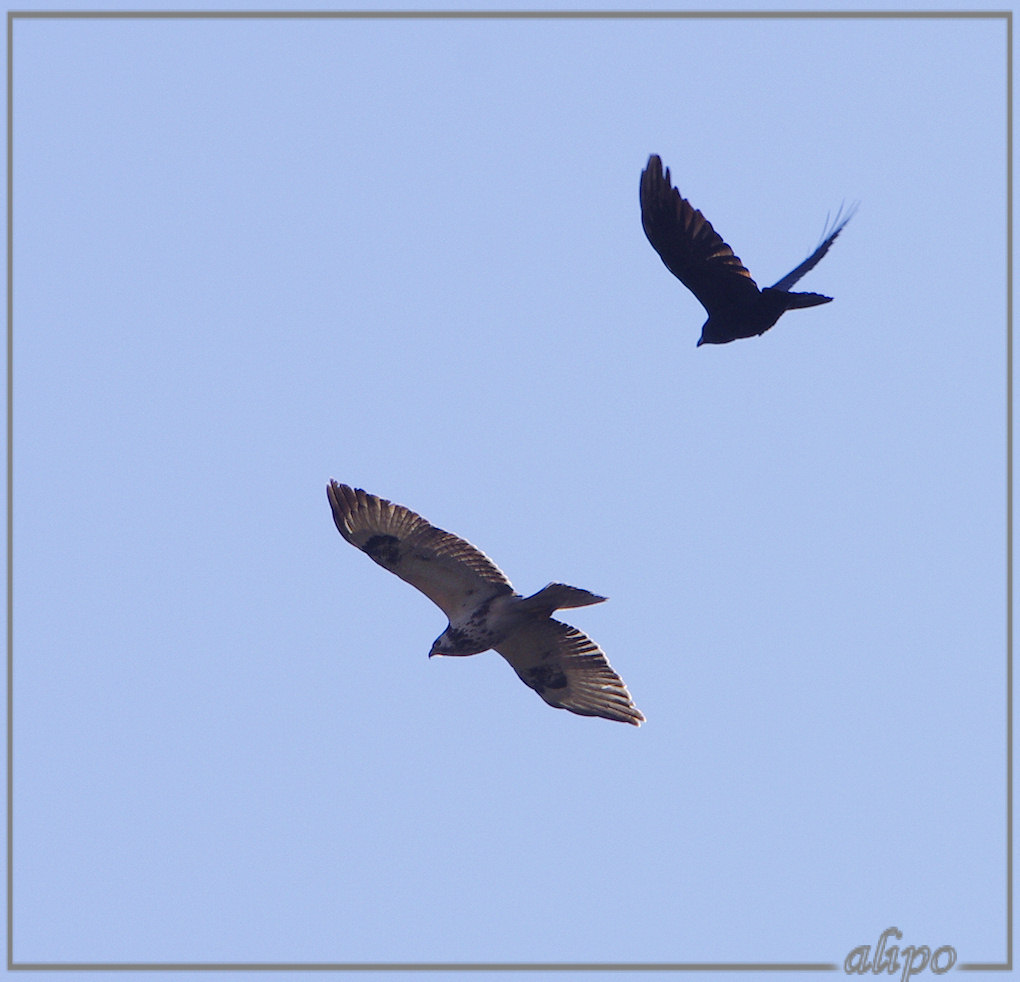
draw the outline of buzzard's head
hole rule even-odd
[[[429,653],[429,657],[438,656],[466,656],[475,654],[488,649],[489,643],[473,638],[465,631],[448,625],[447,630],[434,641]]]

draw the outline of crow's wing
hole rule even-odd
[[[522,680],[553,707],[566,709],[580,715],[601,717],[638,725],[646,718],[635,706],[622,679],[611,667],[601,649],[583,633],[568,625],[552,619],[540,619],[529,623],[496,646],[495,650],[507,660]]]
[[[746,268],[698,209],[693,208],[672,186],[668,167],[663,175],[661,158],[653,154],[641,176],[640,195],[643,227],[647,237],[667,268],[692,292],[710,315],[715,310],[746,302],[758,293],[757,285]]]
[[[363,551],[377,563],[418,589],[443,610],[452,622],[460,611],[474,609],[488,597],[513,591],[509,580],[489,558],[467,541],[433,526],[422,517],[406,508],[361,490],[331,480],[327,492],[337,528],[346,540]]]
[[[775,284],[772,288],[787,291],[803,276],[815,266],[827,252],[836,238],[855,213],[857,205],[853,205],[845,216],[841,218],[842,208],[837,214],[832,226],[832,231],[827,234],[823,229],[823,240],[809,257]]]

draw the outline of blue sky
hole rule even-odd
[[[659,21],[35,20],[15,23],[14,430],[15,959],[19,962],[836,962],[895,924],[908,944],[953,945],[963,963],[1005,957],[1006,376],[1005,25],[997,20],[697,20]],[[445,616],[336,535],[324,492],[331,476],[404,504],[482,547],[524,593],[560,579],[611,598],[567,617],[603,647],[649,721],[639,729],[551,710],[495,655],[427,660]],[[788,314],[763,338],[695,349],[704,312],[654,255],[641,230],[636,187],[652,151],[765,286],[805,258],[840,202],[861,201],[859,212],[802,287],[835,297],[832,305]]]

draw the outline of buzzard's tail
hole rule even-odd
[[[795,309],[815,306],[830,302],[833,298],[815,293],[793,292],[787,292],[785,296],[786,304],[787,309]]]
[[[560,583],[550,583],[535,594],[523,600],[522,604],[525,610],[531,610],[535,612],[544,612],[550,615],[556,609],[579,607],[603,602],[608,599],[585,590]]]

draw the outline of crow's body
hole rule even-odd
[[[643,228],[650,242],[666,266],[696,297],[708,313],[698,344],[720,344],[762,334],[774,325],[785,311],[828,303],[832,298],[814,293],[790,292],[790,288],[820,261],[853,214],[839,215],[814,252],[802,263],[771,287],[760,290],[740,260],[714,229],[708,220],[673,188],[668,167],[663,174],[661,158],[653,154],[641,176],[640,195]]]

